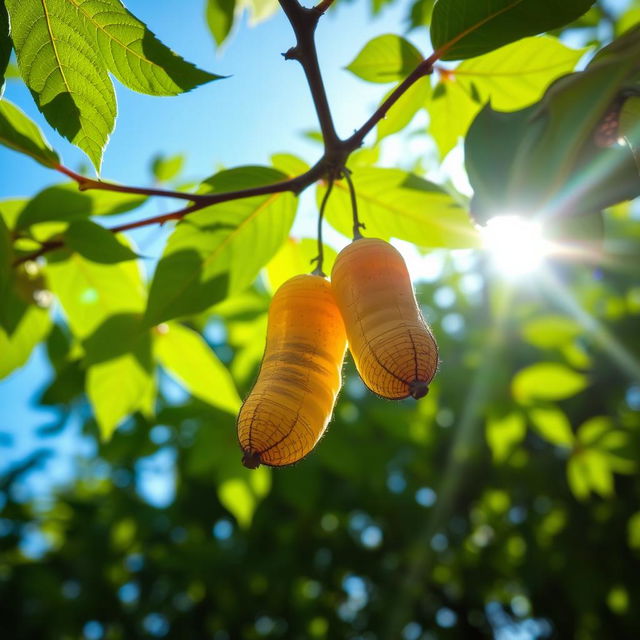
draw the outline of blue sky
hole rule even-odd
[[[116,84],[119,116],[104,157],[102,177],[127,184],[150,185],[149,161],[154,154],[186,154],[185,179],[195,180],[206,178],[222,166],[268,163],[271,153],[293,152],[312,163],[320,155],[320,146],[305,139],[300,132],[317,128],[315,113],[300,66],[294,61],[285,62],[281,55],[295,42],[289,23],[280,13],[250,29],[245,16],[221,51],[217,51],[203,19],[205,0],[180,4],[169,0],[131,0],[125,5],[151,28],[162,41],[190,61],[207,70],[229,77],[173,98],[155,98],[134,93]],[[317,34],[319,56],[338,131],[345,137],[365,120],[389,87],[365,84],[344,69],[368,40],[380,34],[401,31],[406,4],[385,11],[379,19],[369,20],[369,2],[345,3],[322,19]],[[36,491],[50,483],[68,479],[73,455],[92,456],[91,447],[78,437],[79,420],[75,420],[61,435],[41,441],[33,434],[37,428],[54,421],[56,411],[36,408],[36,397],[50,375],[43,348],[37,349],[27,365],[0,382],[0,432],[11,435],[11,446],[0,445],[0,472],[41,446],[52,446],[57,454],[32,476],[32,487]],[[64,177],[35,163],[27,157],[0,147],[0,198],[31,196],[49,185],[62,182]],[[4,96],[21,107],[42,129],[67,166],[75,169],[88,164],[86,157],[49,127],[37,110],[27,89],[19,82],[9,80]],[[158,253],[164,231],[151,227],[137,231],[135,238],[145,256]],[[305,198],[295,230],[303,234],[315,224],[316,212],[310,197]],[[147,215],[173,210],[175,204],[158,200],[146,205]],[[424,51],[428,51],[428,31],[415,31],[411,39]],[[139,210],[136,217],[145,215],[145,210]]]

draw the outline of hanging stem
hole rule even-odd
[[[323,197],[320,208],[318,217],[317,234],[318,256],[312,261],[316,263],[316,267],[311,273],[325,278],[327,274],[323,273],[323,262],[324,256],[322,234],[322,227],[325,209],[330,195],[333,188],[333,178],[330,178],[327,189]]]
[[[342,172],[343,177],[346,179],[349,189],[353,216],[353,241],[363,238],[362,234],[360,233],[360,229],[366,229],[365,225],[359,221],[357,205],[357,200],[355,188],[350,174],[351,174],[350,170],[345,167]]]

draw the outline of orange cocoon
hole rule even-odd
[[[332,271],[332,287],[346,327],[350,350],[362,380],[375,393],[388,399],[421,398],[428,392],[428,386],[437,371],[438,351],[436,342],[418,307],[407,267],[400,253],[389,243],[380,239],[363,238],[355,241],[339,253]]]
[[[341,370],[346,349],[346,335],[343,321],[335,301],[331,286],[324,278],[313,275],[298,275],[285,282],[274,295],[269,311],[266,348],[257,381],[242,406],[237,423],[238,440],[244,453],[243,464],[251,469],[263,464],[271,466],[283,466],[297,462],[310,452],[324,433],[330,419],[341,383]]]

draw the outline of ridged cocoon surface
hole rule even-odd
[[[237,423],[238,439],[244,453],[243,464],[251,469],[263,464],[271,466],[283,466],[297,462],[310,452],[323,434],[330,419],[341,383],[341,370],[346,349],[346,335],[343,321],[335,301],[331,286],[324,278],[313,275],[299,275],[285,282],[274,295],[269,311],[266,348],[257,381],[241,408]]]
[[[421,398],[428,392],[428,386],[437,371],[438,351],[436,342],[418,307],[407,267],[400,253],[389,243],[379,239],[363,238],[355,241],[339,254],[332,271],[332,287],[345,323],[350,349],[360,376],[369,389],[380,396],[391,399],[399,399],[408,397]]]

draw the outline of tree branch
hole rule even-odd
[[[345,168],[346,161],[350,154],[361,146],[366,136],[415,82],[433,72],[435,62],[439,59],[445,49],[437,51],[417,65],[415,69],[402,81],[362,126],[346,139],[340,139],[335,129],[320,70],[314,38],[318,20],[331,5],[334,0],[322,0],[315,8],[302,7],[297,0],[278,0],[291,24],[297,39],[296,45],[284,54],[285,59],[297,59],[303,68],[313,99],[324,140],[324,154],[307,172],[284,181],[256,187],[222,193],[204,194],[194,194],[158,189],[120,185],[93,179],[77,173],[62,165],[57,165],[55,169],[77,182],[80,190],[94,189],[187,200],[192,204],[177,211],[120,225],[109,229],[113,234],[155,224],[161,224],[173,220],[180,220],[191,213],[219,203],[251,197],[284,192],[291,192],[298,195],[309,186],[322,178],[337,179]],[[14,266],[37,258],[65,245],[63,238],[43,242],[40,249],[15,261]]]
[[[317,114],[326,149],[332,149],[340,146],[340,140],[335,129],[319,65],[314,36],[318,21],[326,9],[322,8],[322,3],[318,7],[310,8],[302,7],[297,0],[278,0],[284,11],[294,31],[296,38],[296,45],[283,54],[286,60],[295,59],[301,64],[307,80]]]
[[[434,64],[438,58],[436,52],[420,63],[416,67],[394,90],[388,97],[363,125],[350,137],[345,142],[345,146],[352,151],[361,146],[365,137],[376,125],[381,120],[385,117],[388,111],[402,96],[412,85],[420,79],[432,73]]]
[[[91,190],[91,189],[143,195],[165,197],[193,201],[197,201],[203,197],[198,194],[192,194],[181,192],[159,189],[121,185],[94,179],[81,175],[62,165],[58,165],[54,168],[61,173],[69,177],[77,183],[80,191]]]

